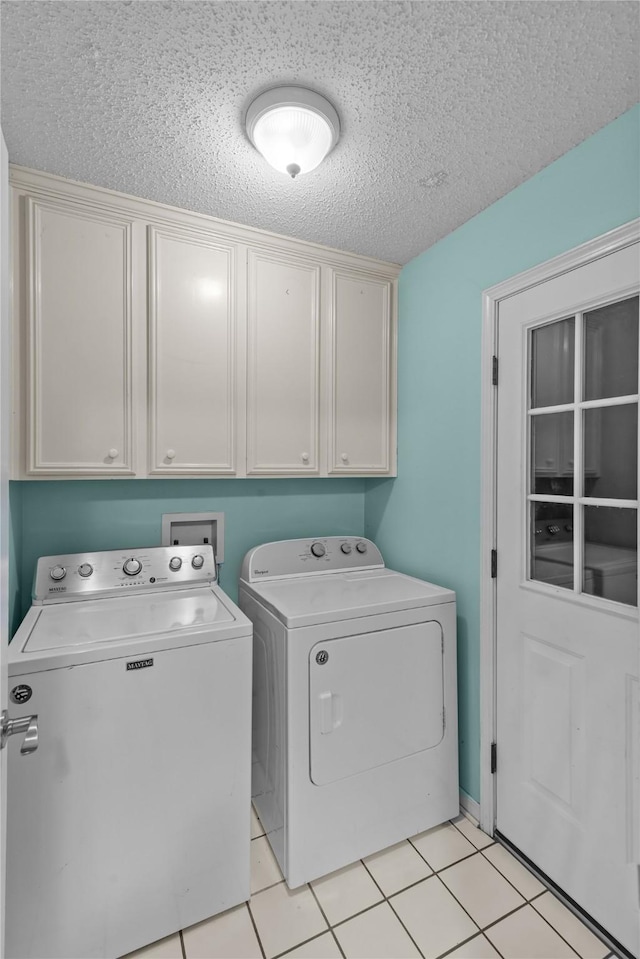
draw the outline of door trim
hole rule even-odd
[[[491,771],[491,747],[496,735],[496,649],[497,581],[491,577],[491,551],[496,548],[496,528],[497,506],[496,502],[497,426],[497,388],[492,384],[493,356],[498,355],[497,330],[498,311],[500,302],[525,290],[571,271],[640,241],[640,217],[487,289],[483,293],[481,375],[481,529],[480,650],[480,827],[493,837],[496,814],[496,777]]]

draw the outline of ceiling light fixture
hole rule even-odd
[[[274,168],[295,178],[316,168],[336,144],[340,133],[339,117],[331,103],[321,95],[303,87],[291,86],[282,86],[263,93],[253,100],[246,113],[245,124],[248,137],[256,148]]]

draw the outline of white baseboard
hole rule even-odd
[[[460,807],[463,812],[476,821],[476,824],[479,823],[480,817],[480,804],[474,799],[467,794],[464,790],[460,789]]]

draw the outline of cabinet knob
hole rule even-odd
[[[109,458],[114,459],[118,457],[119,453],[119,451],[115,448],[111,448],[108,452],[108,454]]]
[[[166,458],[170,460],[174,459],[176,455],[176,451],[172,449],[168,449],[166,453]]]
[[[308,463],[309,461],[309,454],[308,452],[304,452],[301,454],[301,458],[304,463]]]
[[[348,456],[346,453],[342,453],[340,457],[340,458],[343,463],[347,463],[348,461]]]

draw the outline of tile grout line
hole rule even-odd
[[[333,933],[333,926],[330,922],[311,883],[306,884],[310,890],[313,897],[329,929]],[[340,953],[343,958],[344,959],[344,952],[334,933],[333,937],[337,944]]]
[[[306,939],[290,947],[286,950],[284,952],[278,953],[270,959],[281,959],[293,950],[296,950],[314,941],[322,936],[331,932],[331,927]],[[338,944],[341,954],[344,958],[344,955]]]
[[[549,920],[533,906],[534,910],[538,916],[546,922],[565,942],[575,953],[580,959],[582,959],[581,953],[569,942],[566,938]],[[609,948],[605,943],[592,933],[597,940],[602,943],[604,948]],[[587,929],[586,925],[584,928]],[[592,930],[587,930],[590,932]]]
[[[472,846],[472,852],[458,859],[453,862],[441,867],[437,870],[431,866],[424,854],[414,845],[411,838],[407,841],[410,842],[413,848],[429,867],[434,875],[441,871],[459,863],[469,859],[473,856],[480,853],[480,850]]]
[[[266,959],[266,950],[265,950],[258,930],[256,921],[252,914],[250,902],[251,900],[251,895],[249,899],[246,903],[246,905],[249,915],[259,946],[260,950],[262,954],[262,959]]]
[[[525,868],[527,872],[535,878],[544,887],[543,890],[528,900],[529,904],[533,905],[533,902],[548,893],[558,902],[564,906],[561,899],[556,895],[554,890],[551,886],[547,886],[522,862],[515,857],[508,848],[501,843],[496,843],[499,847],[504,849]],[[594,936],[606,949],[610,946],[595,932],[584,923],[581,918],[566,907],[563,907],[572,914],[584,928]],[[534,906],[533,907],[535,911],[566,943],[579,957],[580,955],[577,951],[551,922]],[[610,954],[616,959],[615,954]],[[609,959],[609,955],[604,958]]]
[[[516,892],[525,899],[525,901],[530,903],[534,899],[539,897],[549,890],[545,887],[541,892],[537,892],[533,897],[527,897],[506,875],[486,856],[484,856],[484,849],[481,850],[479,850],[485,860],[495,869]],[[523,866],[529,875],[530,875],[535,879],[536,877],[527,869]],[[501,848],[506,848],[497,843],[492,844],[498,846]],[[508,852],[510,850],[504,850]],[[486,848],[491,848],[487,846]]]
[[[437,959],[444,959],[457,949],[471,942],[478,937],[478,932],[472,936],[459,943],[446,952],[435,958]],[[497,953],[500,959],[504,959],[502,954],[493,943],[487,940],[491,946]],[[484,937],[484,934],[481,929],[479,935]]]
[[[460,901],[457,897],[446,885],[440,877],[438,873],[434,873],[435,877],[439,880],[443,887],[452,897],[473,923],[479,931],[477,932],[482,932],[482,929],[477,921],[473,917]]]
[[[475,828],[490,840],[481,847],[476,846],[465,834],[458,826],[454,820],[449,820],[450,824],[454,826],[461,835],[476,848],[477,851],[483,851],[483,849],[488,848],[492,845],[497,845],[497,842],[485,833],[475,824],[471,823]],[[472,821],[467,819],[468,823]],[[465,815],[461,813],[461,815]]]
[[[363,859],[359,861],[381,895],[383,899],[334,924],[330,922],[311,884],[307,884],[324,920],[327,924],[328,929],[290,947],[287,951],[298,948],[324,935],[327,931],[331,933],[341,955],[344,959],[344,953],[336,934],[335,930],[351,920],[361,916],[385,902],[391,906],[394,915],[423,959],[423,954],[406,926],[394,908],[391,899],[433,877],[437,877],[446,890],[478,929],[473,935],[457,943],[439,957],[443,959],[456,949],[464,945],[522,909],[549,891],[545,888],[529,899],[483,854],[485,850],[498,843],[492,842],[480,848],[475,846],[451,820],[448,821],[456,830],[473,848],[472,852],[438,870],[434,869],[425,857],[409,838],[406,840],[414,850],[432,871],[431,875],[418,880],[387,896]],[[482,928],[442,879],[439,874],[479,854],[522,898],[523,903]],[[580,954],[549,920],[534,907],[535,912],[565,943],[577,957],[581,959]],[[264,959],[266,955],[248,900],[247,906],[253,927]],[[284,878],[252,894],[257,895],[285,882]],[[187,959],[182,932],[180,932],[183,959]],[[493,942],[488,940],[501,957],[502,955]],[[251,841],[267,836],[264,832],[261,836],[252,837]],[[277,954],[273,959],[280,959],[286,952]]]
[[[264,892],[275,887],[276,886],[282,884],[285,880],[281,879],[261,888],[258,890],[252,891],[249,898],[259,895]]]
[[[512,916],[516,913],[531,905],[531,902],[526,902],[499,919],[491,923],[482,929],[483,934],[485,934],[501,922],[502,920]],[[583,959],[575,949],[555,927],[544,918],[541,914],[534,910],[539,917],[544,920],[549,927],[562,939],[578,959]],[[497,948],[491,939],[489,940],[494,948]]]
[[[360,860],[362,864],[374,883],[376,885],[383,897],[383,901],[387,903],[400,924],[417,950],[422,959],[425,959],[424,954],[408,929],[389,901],[389,897],[385,893],[369,869],[364,860]]]
[[[531,901],[498,867],[487,857],[483,855],[484,849],[478,850],[484,861],[503,879],[526,903],[532,902]],[[544,894],[542,893],[536,893],[536,896]],[[451,867],[445,867],[446,870]]]
[[[333,928],[334,927],[330,927],[330,932],[341,956],[346,959],[345,954],[337,937]]]

